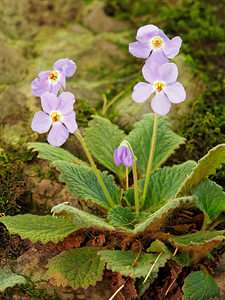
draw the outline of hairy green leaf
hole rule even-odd
[[[160,253],[160,252],[164,251],[165,245],[164,243],[159,240],[156,240],[152,242],[150,246],[147,250],[147,252],[156,252]]]
[[[114,230],[114,227],[109,224],[108,223],[106,219],[101,218],[94,215],[78,209],[69,205],[59,204],[55,206],[54,206],[51,211],[52,212],[54,216],[63,216],[70,217],[73,221],[76,226],[81,226],[86,228],[91,227],[95,227],[104,228],[110,230]]]
[[[188,161],[179,165],[175,165],[172,167],[165,167],[150,175],[147,192],[146,199],[144,206],[144,209],[152,209],[159,208],[169,200],[174,198],[177,192],[187,177],[191,172],[196,165],[195,161]],[[144,189],[145,177],[140,181],[140,184]]]
[[[224,211],[225,211],[225,194],[222,189],[222,187],[221,187],[214,182],[207,179],[204,179],[201,183],[200,185],[195,188],[194,193],[198,198],[196,202],[196,206],[201,210],[202,210],[207,217],[207,224],[211,223],[213,221]]]
[[[138,259],[135,266],[132,264],[138,254],[132,251],[128,251],[124,252],[119,250],[105,250],[98,253],[101,257],[101,260],[106,261],[108,266],[113,271],[119,272],[123,275],[133,277],[131,278],[141,277],[145,277],[148,273],[154,262],[158,256],[158,254],[150,254],[142,253]],[[156,278],[159,268],[164,266],[167,261],[171,257],[167,254],[162,254],[155,265],[151,274],[152,277]]]
[[[80,160],[76,157],[66,150],[63,149],[63,148],[51,146],[51,145],[47,143],[34,142],[32,143],[28,143],[28,149],[33,149],[33,151],[38,151],[38,158],[49,160],[50,164],[57,160],[61,160],[73,163],[77,163],[82,165],[86,165],[86,163],[84,161]]]
[[[89,122],[89,127],[85,131],[85,140],[88,147],[92,154],[97,158],[100,163],[116,174],[120,177],[125,177],[125,168],[123,165],[117,166],[116,165],[113,158],[114,150],[119,146],[123,139],[125,135],[123,131],[118,128],[118,126],[112,123],[107,119],[96,115],[92,117],[95,118]]]
[[[140,214],[138,218],[136,217],[136,213],[131,211],[132,210],[128,207],[123,207],[118,205],[110,210],[109,213],[108,217],[111,222],[112,225],[116,227],[118,227],[127,231],[132,231],[132,230],[137,223],[140,223],[141,219],[143,221],[147,216],[147,214],[145,213],[140,212]]]
[[[186,197],[173,199],[168,202],[162,207],[158,210],[152,214],[151,213],[147,219],[143,222],[139,224],[136,225],[134,230],[133,231],[134,233],[138,233],[144,231],[148,229],[151,231],[155,231],[160,229],[160,228],[165,222],[173,213],[175,209],[180,208],[187,208],[193,206],[193,205],[197,198],[194,196],[188,196],[190,197]]]
[[[219,231],[213,230],[215,231],[202,231],[187,235],[170,238],[169,240],[174,246],[178,247],[181,252],[185,252],[190,254],[192,257],[193,262],[199,262],[202,258],[207,257],[209,252],[213,249],[217,247],[221,242],[221,241],[225,240],[225,236],[223,235],[225,231]]]
[[[95,203],[107,209],[111,208],[111,207],[101,187],[95,174],[93,169],[85,166],[80,166],[69,162],[61,161],[55,161],[54,165],[58,170],[62,172],[59,178],[62,181],[67,183],[67,189],[72,191],[74,197],[79,197],[86,200],[90,200]],[[120,192],[118,188],[114,182],[113,176],[108,174],[107,172],[102,172],[98,171],[106,187],[107,188],[112,199],[115,204],[120,204]]]
[[[5,270],[0,270],[0,292],[3,292],[6,288],[15,286],[17,284],[24,284],[26,283],[26,279],[23,276],[15,274],[11,270],[7,269]]]
[[[152,140],[154,121],[154,114],[147,114],[142,121],[135,123],[135,129],[131,131],[126,139],[128,140],[131,145],[135,155],[137,157],[137,161],[138,169],[143,176],[146,172]],[[167,121],[165,117],[159,115],[158,119],[157,134],[154,155],[152,165],[152,171],[156,170],[174,151],[180,144],[184,143],[185,139],[172,132]]]
[[[86,288],[91,285],[95,285],[97,281],[101,281],[103,272],[105,266],[105,262],[101,261],[97,253],[101,248],[95,247],[84,247],[82,248],[69,250],[64,252],[57,256],[51,259],[48,264],[48,269],[47,274],[54,278],[57,285],[61,285],[63,281],[62,278],[64,279],[65,285],[69,284],[75,289],[81,287]],[[60,272],[61,276],[57,276]]]
[[[7,228],[11,234],[18,234],[24,239],[28,238],[33,242],[41,241],[42,243],[46,243],[50,241],[56,243],[61,240],[63,240],[66,236],[75,231],[83,227],[83,226],[79,225],[75,226],[71,220],[67,218],[54,218],[51,216],[42,216],[27,214],[24,215],[8,216],[1,218],[0,222],[2,222]]]
[[[204,157],[200,159],[197,165],[181,187],[177,194],[178,197],[183,196],[188,194],[191,193],[192,189],[199,185],[202,180],[210,175],[215,174],[216,170],[216,169],[221,168],[223,163],[225,163],[225,144],[220,144],[210,150]]]
[[[192,272],[189,276],[186,277],[182,289],[184,293],[182,300],[203,300],[215,297],[220,297],[220,294],[218,286],[215,280],[207,272],[203,271]]]
[[[225,231],[224,230],[220,231],[215,230],[213,231],[202,231],[191,234],[175,237],[174,239],[170,239],[170,241],[173,241],[176,246],[185,246],[189,247],[195,245],[206,244],[204,243],[210,242],[214,240],[218,240],[221,241],[225,239],[225,235],[224,237],[223,235]]]

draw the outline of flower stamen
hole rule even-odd
[[[154,49],[158,49],[161,48],[163,41],[160,37],[156,36],[151,39],[151,43]]]
[[[159,93],[164,89],[165,85],[163,82],[160,82],[158,81],[154,83],[155,90]]]
[[[58,80],[59,76],[59,72],[55,71],[52,71],[48,76],[50,82],[54,82]]]
[[[58,122],[60,122],[61,118],[60,114],[56,112],[52,112],[50,115],[51,118],[53,123]]]

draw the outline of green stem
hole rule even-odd
[[[126,167],[126,192],[128,190],[129,186],[129,174],[128,167]]]
[[[139,217],[139,206],[138,191],[138,186],[137,173],[137,169],[136,162],[135,159],[132,165],[133,177],[134,185],[135,201],[135,205],[136,217]]]
[[[155,112],[154,126],[153,130],[152,143],[149,158],[147,169],[146,175],[144,188],[143,193],[143,197],[141,207],[143,207],[145,202],[147,191],[148,183],[151,170],[153,158],[155,146],[156,139],[157,127],[158,116]]]
[[[103,107],[102,112],[104,116],[111,105],[112,106],[124,93],[124,91],[122,91],[114,97],[109,103],[107,103],[107,99],[105,94],[103,94]]]
[[[78,128],[74,133],[78,138],[82,145],[88,159],[95,173],[100,185],[101,185],[103,192],[104,192],[107,199],[111,207],[114,207],[114,204],[110,195],[100,175],[96,166],[88,149],[84,140],[84,139],[81,134]]]

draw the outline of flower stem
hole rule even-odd
[[[94,171],[104,193],[111,207],[114,207],[114,204],[110,195],[99,173],[97,168],[89,151],[83,137],[82,136],[78,128],[74,133],[77,137],[81,143],[85,152],[86,155]]]
[[[148,183],[151,170],[153,158],[155,146],[156,139],[157,127],[158,116],[155,112],[154,126],[153,130],[152,143],[149,157],[147,169],[146,175],[144,188],[143,193],[143,197],[141,207],[143,207],[145,202],[147,191]]]
[[[126,167],[126,192],[128,190],[129,186],[129,176],[128,167]]]
[[[135,205],[136,217],[139,217],[139,206],[138,191],[138,186],[137,173],[137,169],[136,162],[135,159],[132,165],[133,177],[134,185],[135,201]]]

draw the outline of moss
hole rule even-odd
[[[37,285],[28,279],[28,283],[23,285],[12,287],[14,288],[8,288],[4,293],[0,294],[0,300],[9,300],[13,299],[13,295],[18,295],[22,297],[24,296],[28,296],[29,298],[29,300],[60,300],[60,298],[56,292],[54,293],[56,294],[49,294],[45,288],[38,288]]]
[[[96,109],[94,107],[90,107],[90,106],[85,99],[80,99],[76,102],[75,106],[76,116],[76,122],[80,125],[78,126],[87,127],[87,126],[88,123],[91,118],[92,115],[96,113]]]
[[[20,205],[23,201],[24,197],[26,197],[27,188],[24,180],[22,171],[24,166],[25,162],[30,160],[33,158],[34,154],[27,151],[23,149],[19,151],[11,146],[10,149],[5,150],[1,149],[0,160],[0,212],[9,215],[14,215],[20,211]]]

